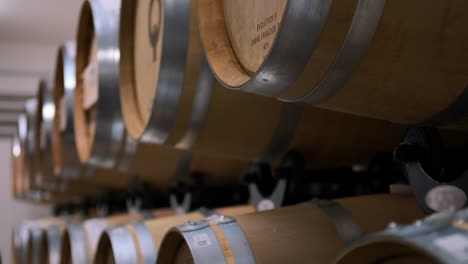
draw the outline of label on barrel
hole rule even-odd
[[[196,247],[206,247],[212,245],[212,243],[207,233],[199,233],[201,234],[196,234],[192,235],[193,245]]]
[[[455,258],[461,261],[468,261],[468,237],[465,236],[460,234],[454,234],[446,236],[436,239],[434,242],[435,245],[444,250]]]

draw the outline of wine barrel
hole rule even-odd
[[[20,114],[17,125],[15,134],[12,139],[11,146],[11,153],[12,161],[11,165],[12,177],[12,192],[15,198],[19,199],[23,197],[24,193],[24,184],[26,171],[27,167],[25,165],[25,152],[26,150],[24,146],[26,138],[25,139],[26,134],[25,127],[26,122],[26,118],[25,114]]]
[[[397,264],[416,263],[426,264],[427,263],[466,263],[468,256],[466,249],[468,245],[468,211],[465,208],[457,213],[448,212],[440,213],[430,216],[411,225],[401,225],[394,223],[385,230],[367,237],[356,243],[341,254],[335,263],[339,264],[356,263],[393,263]]]
[[[60,188],[60,179],[56,177],[53,167],[52,138],[52,134],[53,122],[55,114],[55,106],[51,86],[49,82],[44,80],[40,82],[37,99],[38,102],[36,115],[36,142],[39,142],[36,146],[36,166],[38,173],[38,175],[35,180],[35,185],[42,189],[49,190],[56,190]]]
[[[255,95],[230,91],[222,87],[212,74],[204,58],[197,21],[196,1],[184,1],[168,5],[163,1],[140,0],[136,1],[124,0],[122,4],[120,33],[120,97],[125,125],[130,135],[145,143],[164,144],[182,149],[215,155],[220,155],[249,160],[274,160],[290,150],[304,152],[313,165],[322,167],[346,165],[367,160],[377,152],[392,150],[402,133],[402,127],[385,122],[333,112],[299,104],[286,103]]]
[[[198,6],[201,36],[210,65],[219,80],[228,88],[251,92],[292,102],[305,102],[327,109],[402,123],[421,123],[440,126],[453,122],[463,121],[466,110],[465,88],[468,83],[468,71],[464,65],[468,55],[464,48],[468,43],[468,35],[463,28],[468,19],[463,13],[468,4],[464,1],[401,1],[296,1],[278,0],[274,1],[200,0]]]
[[[53,139],[52,143],[53,151],[53,160],[54,172],[58,177],[67,179],[70,178],[79,178],[86,172],[82,171],[86,168],[80,164],[75,144],[74,129],[73,106],[74,91],[76,86],[75,72],[76,42],[68,42],[59,47],[55,66],[54,89],[53,89],[55,109],[55,113],[53,125]]]
[[[165,234],[171,227],[181,224],[185,221],[198,221],[214,213],[224,213],[227,215],[239,215],[253,212],[254,208],[249,205],[244,206],[237,206],[217,209],[213,211],[200,211],[182,215],[178,215],[140,222],[133,222],[125,226],[121,226],[109,229],[101,237],[96,255],[95,263],[137,263],[141,264],[156,263],[160,245]]]
[[[25,102],[25,108],[26,122],[24,123],[25,127],[26,135],[24,144],[25,148],[25,167],[24,190],[25,194],[29,193],[34,191],[33,183],[37,173],[37,170],[35,160],[36,147],[37,143],[35,134],[36,132],[35,126],[36,120],[35,122],[36,117],[37,105],[38,104],[37,99],[31,99]]]
[[[17,251],[20,255],[18,257],[19,263],[29,263],[27,264],[43,263],[43,255],[44,251],[43,251],[46,233],[46,230],[50,227],[59,225],[63,225],[68,220],[63,218],[43,218],[45,219],[31,220],[26,221],[18,226],[19,237],[14,237],[15,240],[18,239],[18,241],[15,241],[15,248],[19,248],[21,250]]]
[[[120,1],[115,1],[115,5],[105,6],[99,1],[87,1],[83,5],[81,10],[77,43],[76,73],[77,83],[74,102],[75,136],[81,162],[109,168],[114,168],[127,173],[128,177],[134,175],[157,186],[167,187],[172,179],[187,175],[191,171],[202,172],[207,175],[205,180],[210,183],[233,181],[238,181],[241,175],[248,171],[248,162],[240,160],[235,160],[184,151],[173,150],[164,146],[141,143],[127,136],[120,111],[120,101],[116,97],[119,93],[119,59],[112,60],[102,55],[105,50],[119,50],[118,35],[119,29],[117,24],[108,21],[119,21]],[[103,25],[102,29],[95,28],[95,24]]]
[[[18,264],[26,264],[28,259],[26,259],[28,248],[29,238],[30,234],[29,229],[31,226],[31,221],[23,221],[18,224],[13,228],[12,239],[12,255],[13,263]]]
[[[99,238],[104,230],[113,226],[122,225],[129,223],[136,220],[141,220],[145,217],[140,214],[122,214],[104,218],[95,218],[87,220],[82,223],[71,223],[67,225],[62,244],[61,257],[61,264],[72,263],[80,264],[93,263],[94,256],[96,251]]]
[[[45,230],[45,234],[41,245],[41,249],[40,264],[61,264],[61,256],[62,240],[65,228],[66,226],[64,221],[62,223],[50,226]]]
[[[253,214],[249,214],[233,218],[220,216],[195,223],[190,223],[174,228],[167,233],[161,245],[157,263],[303,263],[307,260],[312,260],[316,263],[330,263],[347,244],[364,234],[373,232],[383,229],[389,222],[394,220],[399,222],[408,223],[423,215],[416,202],[412,196],[390,195],[385,194],[348,198],[329,201],[306,203]]]
[[[74,118],[73,108],[74,104],[74,92],[76,87],[75,66],[75,60],[76,46],[74,42],[68,42],[59,48],[55,69],[55,74],[53,96],[55,108],[55,112],[52,131],[53,169],[58,178],[66,180],[75,180],[87,181],[92,184],[97,185],[105,185],[112,188],[124,188],[128,183],[128,179],[126,175],[116,170],[102,168],[88,164],[80,162],[75,143]]]

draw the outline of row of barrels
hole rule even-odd
[[[161,209],[139,213],[117,215],[105,218],[95,218],[83,220],[72,218],[53,218],[24,222],[16,228],[13,236],[14,244],[15,263],[143,263],[200,263],[341,263],[466,263],[466,248],[468,241],[468,211],[439,213],[425,218],[412,195],[383,194],[324,201],[313,201],[262,212],[254,212],[251,206],[245,205],[212,210],[201,210],[182,215],[173,215],[171,210]]]
[[[283,35],[287,35],[291,13],[300,10],[309,12],[324,11],[304,16],[309,18],[330,12],[329,16],[320,17],[326,27],[318,34],[301,34],[301,36],[322,36],[317,49],[335,39],[325,28],[338,22],[341,33],[346,32],[346,25],[336,21],[335,13],[346,13],[348,18],[359,17],[362,4],[356,5],[356,13],[351,12],[355,3],[322,3],[320,8],[299,8],[289,1],[283,0],[261,5],[255,1],[244,2],[211,0],[185,1],[170,5],[157,0],[119,1],[88,0],[82,4],[75,45],[71,43],[63,45],[58,52],[54,78],[50,81],[41,82],[37,98],[28,102],[25,115],[20,117],[17,134],[12,149],[14,158],[15,193],[33,196],[55,196],[54,192],[66,188],[94,192],[94,186],[102,184],[117,188],[127,186],[131,174],[163,188],[195,171],[203,172],[206,183],[220,184],[238,181],[240,176],[247,172],[252,161],[265,162],[277,165],[284,154],[293,151],[304,153],[308,167],[322,168],[345,166],[366,162],[377,153],[390,152],[398,144],[407,124],[449,101],[458,94],[457,90],[441,95],[435,87],[449,86],[435,80],[424,86],[426,96],[416,100],[409,94],[420,90],[400,64],[413,57],[398,53],[393,55],[395,72],[386,73],[384,78],[376,73],[365,75],[380,80],[393,80],[393,73],[408,82],[377,85],[366,77],[356,77],[361,85],[351,85],[367,90],[345,95],[348,104],[371,108],[369,112],[354,110],[344,111],[338,106],[327,104],[328,110],[306,104],[283,101],[247,93],[242,93],[222,88],[230,83],[226,78],[232,78],[232,86],[256,92],[255,87],[274,88],[276,84],[284,86],[292,78],[286,71],[293,70],[303,72],[304,78],[328,73],[327,69],[316,70],[317,62],[311,59],[311,71],[301,69],[298,62],[281,62],[281,66],[270,65],[271,57],[284,56],[288,59],[309,58],[276,51],[279,46],[289,51],[292,46],[282,47]],[[450,59],[455,67],[424,75],[440,79],[450,79],[443,74],[457,72],[453,80],[464,76],[455,66],[462,56],[452,56],[423,64],[430,68]],[[382,118],[396,123],[378,119],[381,108],[393,113],[397,110],[409,115],[400,118]],[[467,138],[463,132],[453,135],[448,132],[448,142],[461,147]],[[320,57],[319,61],[333,60],[332,52],[316,52],[311,57]],[[449,40],[441,53],[457,50],[450,45],[459,42]],[[391,29],[410,27],[415,20],[404,17],[409,20]],[[404,102],[414,105],[424,113],[408,110]],[[246,44],[247,34],[262,33]],[[428,37],[434,34],[415,27],[418,33]],[[441,11],[426,7],[431,16],[437,16]],[[387,68],[376,60],[372,69]],[[308,89],[311,85],[298,81],[300,89]],[[305,41],[286,41],[306,45]],[[330,62],[334,68],[342,64]],[[368,96],[372,103],[362,101]],[[249,23],[258,23],[250,28]],[[457,32],[458,26],[450,32]],[[446,36],[452,40],[452,33]]]

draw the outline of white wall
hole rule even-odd
[[[32,95],[36,93],[38,82],[41,77],[50,76],[53,72],[58,45],[75,37],[80,7],[84,0],[0,0],[0,94]],[[10,172],[10,139],[0,138],[0,249],[4,258],[2,263],[11,264],[10,254],[12,225],[25,218],[44,216],[50,213],[50,209],[38,206],[33,206],[12,200]],[[4,100],[2,108],[8,108]],[[5,118],[5,114],[0,114],[0,119]],[[0,128],[0,135],[4,133],[4,129]]]
[[[18,201],[13,199],[11,177],[11,162],[10,149],[11,143],[9,139],[5,138],[0,139],[0,213],[1,211],[0,220],[0,248],[2,256],[2,263],[8,264],[12,263],[11,258],[11,236],[14,225],[24,219],[38,218],[50,215],[51,211],[50,207],[47,206],[33,205]]]

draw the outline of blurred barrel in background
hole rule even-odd
[[[197,212],[148,220],[141,222],[133,222],[125,226],[120,226],[109,229],[104,233],[100,239],[95,261],[94,263],[108,263],[113,260],[116,263],[124,262],[127,263],[155,263],[158,258],[161,243],[166,232],[174,226],[182,224],[186,221],[191,222],[195,222],[213,214],[222,214],[235,216],[254,212],[252,205],[244,205],[215,209],[217,210],[201,210]],[[126,249],[126,254],[122,254],[122,249]]]

